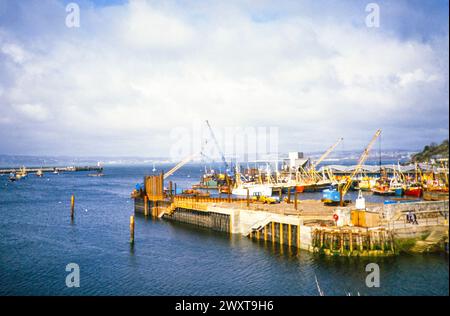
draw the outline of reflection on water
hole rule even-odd
[[[134,184],[141,181],[144,173],[151,171],[152,166],[142,167],[105,167],[105,177],[87,177],[84,173],[49,174],[42,178],[33,177],[14,183],[8,183],[5,177],[0,178],[0,294],[5,295],[231,295],[318,295],[314,277],[316,276],[325,295],[344,295],[348,293],[366,295],[448,295],[448,257],[441,255],[400,256],[393,258],[333,258],[316,255],[304,251],[280,246],[271,242],[258,241],[163,220],[152,220],[136,215],[135,230],[135,245],[131,247],[129,241],[129,217],[133,212],[133,202],[128,198]],[[367,288],[365,284],[365,265],[371,262],[379,263],[381,273],[381,288]],[[79,263],[81,276],[80,288],[65,288],[66,265],[71,262]],[[73,192],[76,196],[75,221],[70,223],[70,196]],[[199,177],[201,168],[190,167],[191,181]],[[180,180],[174,175],[172,180],[179,183],[187,178],[181,173]]]

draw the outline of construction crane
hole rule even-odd
[[[211,136],[212,137],[219,152],[221,156],[221,158],[225,168],[225,172],[230,169],[229,168],[228,163],[227,163],[224,155],[217,140],[211,127],[207,119],[206,121],[205,121],[207,125],[210,132]]]
[[[320,158],[311,165],[311,169],[313,169],[325,159],[340,143],[343,139],[342,137],[340,138],[339,138],[337,142],[328,148]]]
[[[374,143],[381,133],[381,129],[378,129],[372,138],[368,145],[363,152],[360,157],[358,163],[352,173],[347,179],[343,186],[339,190],[333,189],[327,189],[323,191],[323,197],[322,201],[326,204],[334,204],[338,202],[342,207],[344,203],[344,197],[351,185],[355,176],[360,170],[363,164],[367,158],[369,154],[370,150]]]
[[[187,157],[180,162],[166,173],[164,175],[164,179],[168,178],[171,175],[183,166],[194,158],[197,154],[198,153],[196,153]]]
[[[343,139],[342,137],[338,139],[338,141],[327,149],[318,160],[311,164],[310,168],[309,169],[309,174],[312,179],[314,179],[314,181],[320,181],[321,177],[319,173],[317,172],[315,168],[335,149],[340,143]]]
[[[164,179],[168,178],[170,176],[175,172],[193,159],[198,155],[203,155],[204,147],[207,143],[207,141],[206,140],[204,144],[202,144],[200,151],[190,155],[185,158],[176,165],[166,173],[164,175]]]

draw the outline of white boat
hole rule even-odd
[[[262,184],[262,179],[259,173],[259,179],[260,183],[244,183],[241,179],[240,169],[238,165],[236,167],[235,179],[236,179],[235,187],[233,188],[231,194],[239,196],[247,196],[247,189],[250,196],[251,197],[256,195],[261,196],[272,196],[272,185],[268,184]]]
[[[37,170],[36,175],[36,176],[41,177],[43,176],[43,172],[41,169]]]
[[[19,169],[21,170],[18,172],[17,172],[15,176],[17,180],[21,179],[22,178],[26,178],[28,174],[27,173],[26,169],[23,165],[23,167]]]
[[[232,189],[232,193],[233,195],[242,196],[247,196],[247,190],[248,188],[249,195],[252,196],[258,195],[261,196],[271,196],[272,194],[272,187],[264,185],[260,185],[256,184],[258,185],[246,185],[238,187]]]

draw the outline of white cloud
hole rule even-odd
[[[49,114],[47,109],[41,104],[19,104],[13,106],[17,112],[18,115],[17,119],[19,120],[24,119],[28,119],[32,121],[44,121],[48,118]]]
[[[1,52],[9,57],[14,62],[18,64],[21,64],[25,62],[27,58],[27,56],[24,50],[19,46],[15,44],[9,43],[4,43],[1,47]]]
[[[48,117],[49,119],[49,113],[47,109],[47,108],[40,104],[19,104],[21,105],[16,105],[12,106],[16,109],[18,115],[17,119],[20,120],[22,119],[34,121],[45,121]]]
[[[142,1],[132,1],[126,11],[126,16],[118,25],[119,32],[122,41],[134,49],[175,49],[187,44],[191,39],[193,35],[190,26],[177,17],[173,17],[165,12],[161,12],[156,10]]]
[[[448,122],[442,121],[442,113],[448,115],[448,60],[448,47],[442,41],[448,40],[448,34],[431,42],[398,38],[381,28],[377,31],[347,23],[337,23],[298,12],[262,23],[254,21],[251,16],[237,5],[204,4],[183,9],[172,3],[157,6],[143,1],[133,1],[129,4],[104,8],[81,7],[81,29],[66,29],[63,22],[48,30],[46,36],[27,43],[16,40],[2,46],[2,51],[17,64],[8,72],[11,79],[0,98],[0,115],[15,109],[27,117],[16,117],[17,124],[27,124],[26,120],[39,121],[44,132],[71,139],[83,139],[83,144],[78,143],[70,148],[85,153],[89,148],[93,153],[142,154],[168,154],[167,136],[172,126],[189,126],[193,118],[209,119],[217,128],[234,125],[251,126],[280,126],[280,132],[287,142],[319,145],[327,139],[342,135],[355,140],[347,146],[361,147],[377,128],[383,126],[406,130],[412,125],[420,124],[434,135],[437,127],[448,131]],[[431,116],[440,111],[439,123],[424,123],[423,117],[428,111]],[[426,109],[430,101],[438,100],[433,111]],[[33,133],[24,127],[23,136],[33,138]],[[100,140],[108,142],[108,147],[96,146]],[[369,136],[358,138],[362,131]],[[0,59],[0,67],[7,63]],[[418,108],[415,114],[410,108]]]
[[[431,82],[439,80],[439,75],[437,74],[427,74],[420,68],[416,69],[416,70],[402,74],[399,74],[400,82],[399,80],[399,85],[403,87],[405,87],[410,84],[418,83],[422,82],[424,83]]]

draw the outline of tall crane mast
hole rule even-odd
[[[350,187],[353,180],[352,180],[359,171],[367,158],[372,147],[376,140],[379,136],[381,133],[381,129],[378,129],[372,138],[368,145],[363,152],[359,160],[357,165],[342,189],[341,194],[343,196],[345,195]]]
[[[360,170],[363,164],[367,158],[372,147],[378,137],[381,133],[381,129],[378,129],[365,149],[361,155],[357,164],[351,175],[347,179],[345,183],[340,187],[339,191],[335,190],[331,190],[327,189],[323,191],[324,194],[322,199],[326,204],[339,202],[342,207],[344,202],[344,197],[351,185],[355,176]]]
[[[198,153],[194,154],[193,154],[187,157],[180,162],[166,173],[164,175],[164,179],[168,178],[171,175],[183,166],[194,158],[197,154]]]
[[[340,143],[343,139],[342,137],[340,138],[339,138],[337,142],[328,148],[325,152],[318,160],[313,163],[312,162],[311,168],[313,169],[325,159]]]
[[[175,172],[193,159],[198,155],[203,155],[204,147],[207,143],[207,141],[206,140],[204,144],[202,144],[200,151],[190,155],[185,158],[176,165],[174,167],[164,174],[164,179],[168,178],[171,175]]]
[[[217,140],[213,131],[210,125],[208,120],[205,121],[207,125],[210,132],[211,136],[212,137],[219,152],[221,156],[221,158],[226,170],[230,169],[229,168],[228,163],[227,163],[224,155]]]

